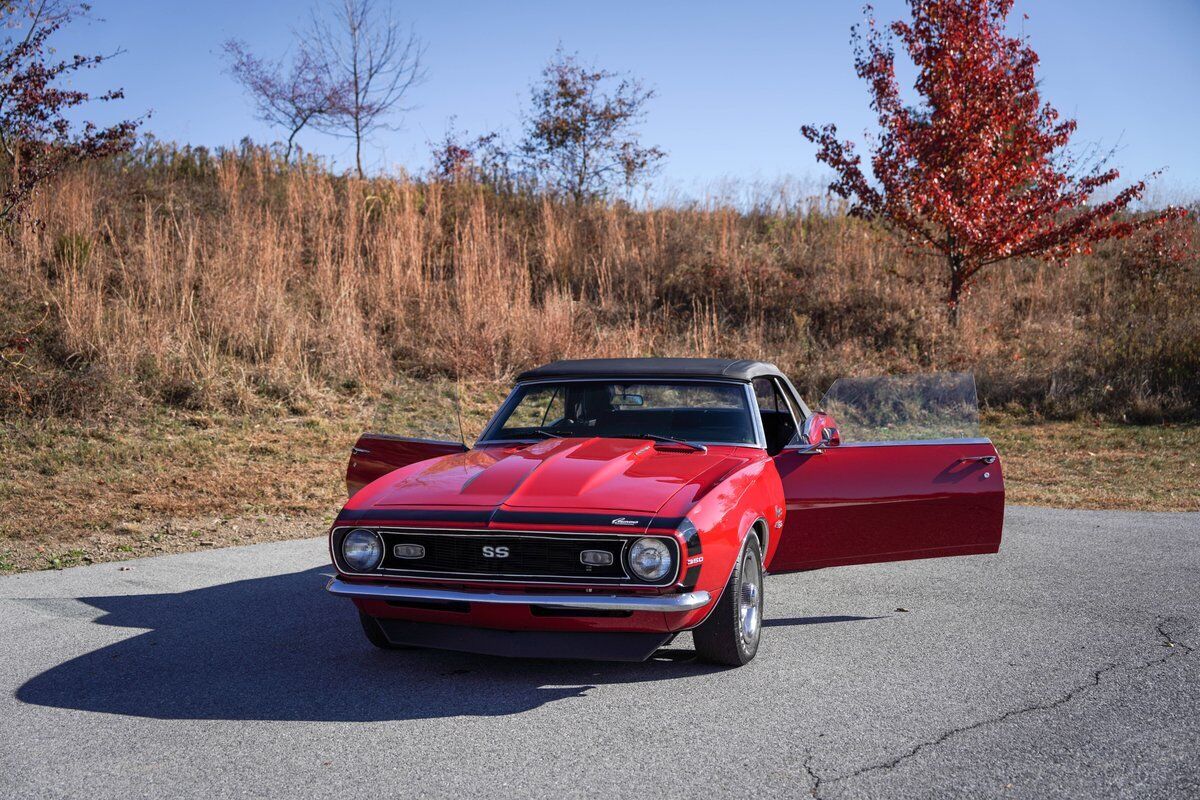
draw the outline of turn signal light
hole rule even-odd
[[[583,564],[591,566],[607,566],[613,563],[614,557],[611,552],[603,550],[583,550],[580,555],[580,559]]]
[[[403,559],[419,559],[425,557],[425,547],[418,544],[396,544],[393,549],[394,556]]]

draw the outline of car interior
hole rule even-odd
[[[797,419],[788,400],[782,391],[776,379],[768,377],[754,378],[752,383],[758,403],[767,442],[768,453],[775,456],[798,435]]]
[[[690,442],[747,444],[755,442],[756,436],[744,393],[734,385],[673,387],[663,384],[630,385],[577,383],[562,385],[538,402],[544,410],[539,425],[513,425],[519,416],[523,424],[529,417],[517,408],[500,429],[501,438],[521,438],[538,432],[609,437],[663,436]]]
[[[584,383],[580,382],[538,389],[527,393],[498,431],[499,438],[516,439],[550,434],[619,437],[636,437],[650,434],[693,442],[720,443],[751,443],[755,441],[753,422],[744,403],[744,393],[733,385],[682,388],[661,384],[643,384]],[[759,377],[752,382],[766,436],[768,453],[774,455],[798,437],[797,413],[775,377]]]

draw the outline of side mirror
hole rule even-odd
[[[795,448],[798,452],[819,454],[826,448],[840,445],[840,431],[833,418],[821,411],[816,411],[807,421],[804,427],[803,435],[799,438],[800,444]]]
[[[816,447],[836,446],[840,444],[840,432],[837,424],[833,417],[823,411],[817,409],[805,425],[804,437],[809,445]]]
[[[836,446],[840,444],[840,434],[838,429],[831,425],[824,425],[821,430],[821,434],[822,446]]]

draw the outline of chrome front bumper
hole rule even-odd
[[[402,586],[349,583],[334,576],[327,585],[327,590],[334,595],[363,599],[468,602],[513,605],[531,605],[559,609],[670,612],[685,612],[704,607],[711,599],[708,592],[698,591],[680,594],[643,596],[584,594],[509,594],[459,591]]]

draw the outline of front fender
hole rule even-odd
[[[701,624],[718,602],[728,583],[748,535],[759,523],[766,532],[766,542],[762,542],[765,563],[778,544],[777,536],[785,513],[782,485],[770,459],[764,458],[732,474],[695,504],[687,516],[697,528],[703,558],[694,585],[685,586],[688,590],[706,590],[714,600],[703,608],[681,615],[673,621],[672,630],[685,630]]]

